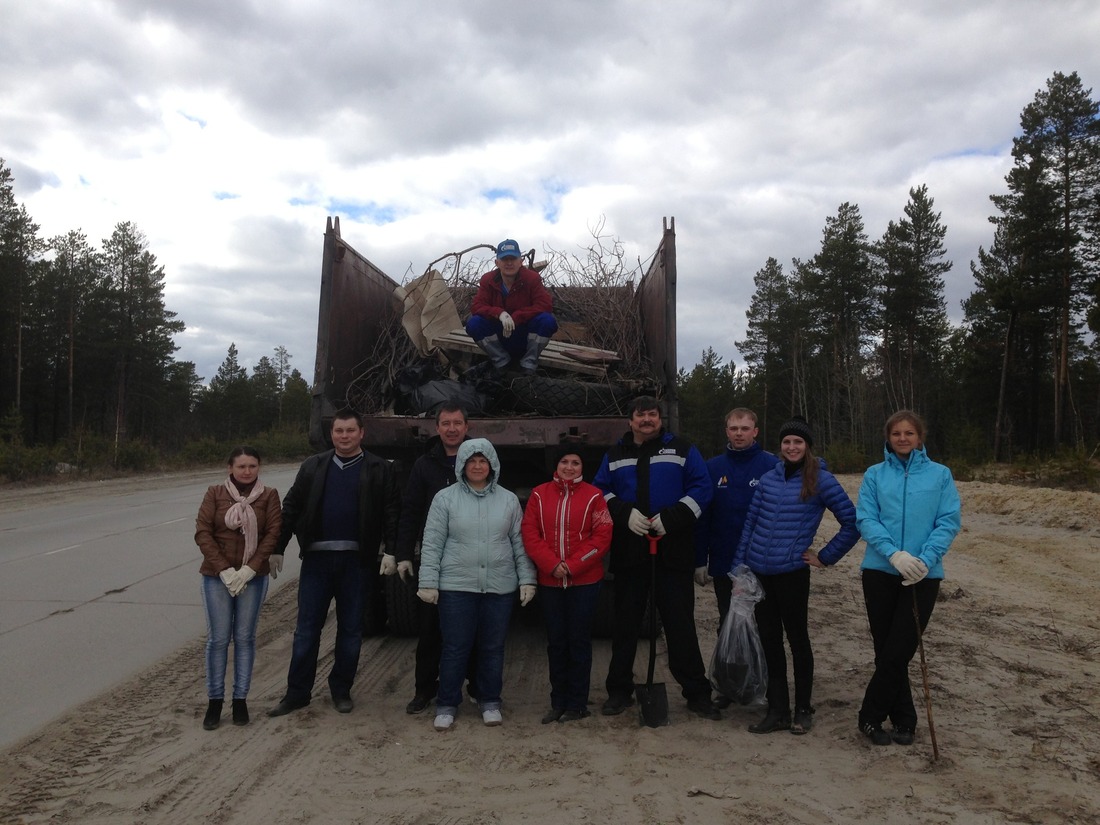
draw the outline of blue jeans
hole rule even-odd
[[[358,553],[353,551],[323,552],[303,553],[298,586],[298,612],[285,700],[306,703],[310,701],[317,668],[321,636],[331,602],[335,598],[337,627],[333,666],[327,679],[333,699],[348,698],[358,666],[362,638],[363,590],[364,571]]]
[[[255,656],[255,635],[260,608],[268,592],[269,580],[267,575],[254,577],[237,597],[231,596],[220,577],[202,575],[201,593],[206,615],[208,636],[205,648],[206,682],[209,699],[224,699],[228,644],[232,637],[234,648],[234,672],[233,699],[244,699],[248,695]]]
[[[506,351],[514,358],[520,358],[526,352],[528,343],[528,334],[532,333],[549,339],[559,328],[555,316],[550,313],[541,313],[522,324],[517,324],[512,334],[506,338],[502,334],[503,328],[499,320],[473,315],[466,323],[466,331],[475,342],[494,334],[498,335]]]
[[[504,650],[515,594],[477,593],[454,591],[440,591],[439,596],[439,614],[443,645],[440,662],[439,691],[437,697],[437,712],[454,712],[461,704],[463,682],[466,676],[469,655],[477,644],[477,682],[479,706],[483,710],[499,709],[501,705],[504,657]]]
[[[591,629],[601,584],[597,583],[566,588],[539,585],[538,594],[546,624],[548,665],[551,687],[551,706],[556,709],[583,711],[588,707],[592,660]]]

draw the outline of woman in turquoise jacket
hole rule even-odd
[[[912,744],[917,718],[907,669],[919,643],[914,604],[920,619],[921,633],[928,624],[944,574],[942,559],[961,527],[961,503],[950,469],[929,459],[923,445],[926,430],[922,419],[910,410],[900,410],[885,422],[885,461],[867,469],[858,496],[857,523],[867,548],[861,565],[862,586],[875,652],[875,671],[867,687],[858,719],[860,729],[875,745]],[[881,727],[887,718],[893,723],[892,735]]]
[[[505,640],[515,594],[519,589],[521,606],[530,602],[536,592],[536,570],[523,545],[521,534],[522,511],[516,494],[499,486],[500,466],[494,446],[485,439],[469,439],[460,445],[456,458],[457,482],[434,495],[423,530],[418,596],[427,603],[438,605],[443,644],[434,727],[440,732],[452,728],[462,697],[462,687],[471,651],[477,644],[477,679],[479,708],[485,725],[501,725],[501,698]]]
[[[765,596],[754,608],[768,670],[767,715],[749,728],[750,732],[763,734],[784,730],[803,735],[812,727],[814,709],[811,705],[814,669],[814,659],[808,631],[808,604],[811,567],[823,568],[837,563],[858,540],[854,507],[840,484],[812,452],[813,434],[808,422],[797,416],[779,429],[781,463],[760,478],[732,564],[746,564],[760,580]],[[832,511],[841,528],[819,552],[809,550],[826,509]],[[785,632],[791,651],[795,689],[795,707],[792,721],[783,637]]]

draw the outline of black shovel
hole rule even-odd
[[[650,601],[651,605],[650,618],[650,646],[647,679],[645,685],[635,684],[635,691],[639,704],[641,725],[653,728],[669,724],[668,711],[668,702],[665,685],[653,682],[656,657],[657,624],[655,595],[657,546],[660,536],[650,533],[649,537],[649,551],[651,562]]]

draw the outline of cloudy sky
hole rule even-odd
[[[766,2],[694,0],[557,0],[545,4],[498,0],[328,0],[0,0],[0,157],[13,172],[15,192],[47,237],[80,228],[97,247],[119,221],[135,222],[167,272],[166,303],[187,325],[177,355],[209,380],[234,341],[246,366],[283,344],[307,378],[312,380],[322,236],[327,215],[340,215],[344,239],[399,281],[445,252],[514,236],[524,248],[579,250],[598,221],[625,243],[630,258],[648,257],[660,238],[663,216],[675,216],[677,230],[679,361],[690,368],[707,345],[736,365],[755,273],[771,255],[785,265],[816,253],[825,222],[843,201],[858,203],[872,240],[901,215],[911,187],[926,183],[948,229],[950,315],[972,288],[968,264],[991,239],[989,194],[1001,192],[1021,111],[1055,71],[1078,72],[1086,88],[1100,88],[1100,5],[1093,0],[773,0]]]

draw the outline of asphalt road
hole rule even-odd
[[[0,493],[0,748],[13,744],[71,708],[99,696],[110,702],[110,688],[206,633],[198,570],[201,559],[193,538],[195,517],[206,487],[225,478],[217,471],[102,482],[87,482]],[[282,465],[263,469],[261,480],[284,494],[292,481],[297,466]],[[298,577],[297,545],[292,542],[284,570],[269,593]]]

